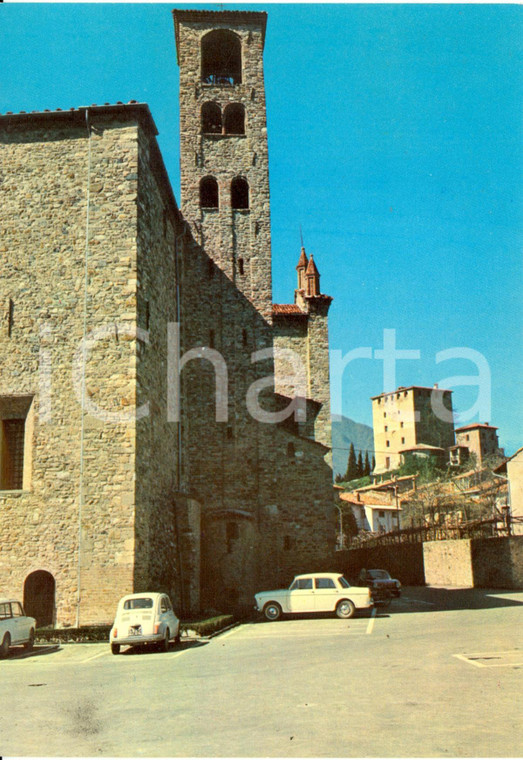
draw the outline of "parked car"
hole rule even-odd
[[[170,640],[179,641],[180,631],[180,622],[174,612],[169,598],[165,593],[149,592],[143,592],[124,596],[119,602],[113,626],[110,632],[110,640],[111,650],[114,655],[119,654],[122,645],[157,644],[163,652],[168,650]]]
[[[368,609],[373,607],[373,600],[371,590],[366,587],[351,586],[347,580],[339,573],[313,573],[296,576],[288,589],[272,591],[266,591],[255,594],[256,609],[264,614],[267,619],[271,621],[277,620],[282,614],[289,614],[319,612],[335,612],[339,618],[349,618],[353,617],[357,609]]]
[[[371,570],[362,569],[359,576],[359,582],[363,585],[367,585],[371,590],[376,604],[391,602],[390,601],[392,597],[400,598],[401,592],[401,584],[399,580],[391,578],[388,571],[381,569],[369,569]]]
[[[26,616],[20,602],[14,599],[0,599],[0,657],[5,658],[8,654],[10,646],[22,645],[28,650],[32,649],[34,642],[36,626],[36,620],[32,617]]]

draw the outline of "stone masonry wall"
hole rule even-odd
[[[0,396],[32,394],[35,412],[30,490],[0,493],[0,586],[2,593],[22,598],[25,578],[35,570],[47,570],[56,580],[56,620],[59,625],[75,624],[79,573],[81,578],[80,623],[111,622],[116,597],[132,588],[134,551],[134,424],[106,424],[94,414],[86,415],[82,445],[81,406],[71,380],[73,360],[81,367],[81,340],[83,335],[85,246],[88,182],[90,195],[89,250],[87,261],[86,320],[87,332],[100,328],[106,332],[90,348],[86,377],[87,401],[114,413],[134,406],[135,347],[127,335],[118,340],[114,328],[127,315],[130,326],[134,325],[135,304],[126,305],[121,296],[136,279],[136,189],[129,180],[137,171],[137,125],[93,118],[90,173],[88,166],[88,143],[86,127],[61,120],[11,124],[3,119],[0,134],[1,169],[0,304],[11,298],[14,305],[11,335],[3,332],[0,339]],[[50,401],[43,393],[45,379],[39,371],[39,358],[49,367]],[[83,505],[80,511],[81,465],[83,460]]]
[[[523,588],[523,536],[480,539],[472,540],[471,551],[474,587],[487,588]]]
[[[473,587],[473,577],[471,557],[471,541],[466,539],[458,541],[451,540],[429,542],[423,543],[423,554],[425,573],[425,580],[428,585],[441,586],[452,586]]]
[[[175,496],[178,486],[178,422],[168,420],[168,326],[177,320],[177,271],[175,237],[181,233],[182,226],[178,211],[170,194],[158,171],[156,138],[143,130],[139,134],[137,249],[137,270],[136,293],[138,326],[148,334],[148,340],[139,338],[137,342],[137,405],[147,411],[136,421],[136,469],[135,532],[136,548],[134,586],[136,590],[155,590],[169,593],[175,608],[179,608],[182,596],[179,580],[181,562],[177,537]]]

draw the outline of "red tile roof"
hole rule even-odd
[[[458,432],[480,428],[497,430],[498,428],[487,423],[474,423],[455,429],[456,434]]]
[[[274,315],[299,316],[307,317],[307,314],[301,310],[297,304],[273,304],[272,311]]]
[[[360,506],[371,506],[388,507],[392,509],[396,508],[394,500],[386,493],[362,493],[346,492],[340,494],[339,498],[343,501]]]
[[[307,256],[305,250],[306,249],[302,246],[299,260],[296,269],[303,268],[307,269],[308,261]]]

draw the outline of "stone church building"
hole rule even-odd
[[[298,281],[293,304],[272,303],[269,177],[263,65],[266,14],[257,12],[173,11],[180,76],[181,208],[176,203],[157,142],[155,122],[146,104],[134,102],[57,111],[6,113],[0,118],[0,595],[19,597],[40,623],[70,626],[111,622],[119,596],[138,590],[167,590],[181,616],[203,611],[251,608],[255,591],[289,583],[294,572],[316,570],[334,543],[327,313],[332,299],[322,293],[314,257],[296,251]],[[291,373],[293,356],[304,371]]]

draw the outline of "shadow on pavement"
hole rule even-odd
[[[463,588],[419,587],[404,587],[401,599],[393,600],[390,609],[391,614],[401,613],[449,611],[464,609],[477,609],[500,608],[523,605],[523,592],[511,590],[493,589]],[[522,601],[506,596],[508,594],[514,596],[519,595]]]
[[[322,619],[330,619],[344,621],[361,619],[363,618],[368,619],[372,612],[372,608],[355,612],[357,614],[352,618],[338,618],[335,612],[322,612],[300,613],[292,614],[288,612],[275,621],[267,620],[260,612],[259,616],[256,616],[242,620],[242,623],[269,625],[276,625],[281,622],[290,621]],[[377,608],[377,615],[381,617],[384,612],[389,613],[390,607],[385,610],[382,608]]]
[[[143,644],[121,650],[119,656],[150,655],[156,655],[161,653],[157,645],[153,644]],[[193,649],[207,645],[208,641],[203,641],[196,639],[186,640],[182,638],[181,642],[177,644],[172,644],[169,646],[168,653],[172,653],[189,649]]]
[[[31,650],[27,650],[21,647],[17,648],[16,647],[9,650],[8,657],[4,659],[13,660],[17,660],[38,657],[54,653],[60,650],[61,648],[59,644],[51,644],[49,645],[35,645]]]

